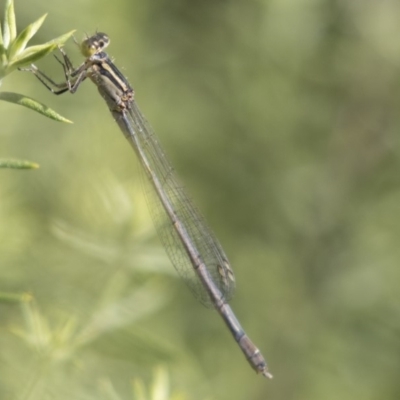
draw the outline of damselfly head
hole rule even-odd
[[[109,37],[105,33],[99,32],[86,39],[82,42],[80,46],[82,54],[86,57],[89,57],[102,51],[109,45],[110,41]]]

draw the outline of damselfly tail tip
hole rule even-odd
[[[269,372],[266,370],[265,370],[262,372],[263,376],[264,376],[269,379],[272,379],[273,377],[273,375]]]

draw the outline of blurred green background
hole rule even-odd
[[[32,302],[0,301],[0,399],[132,399],[135,378],[151,387],[154,368],[161,365],[168,373],[171,392],[185,399],[305,399],[398,399],[400,395],[400,141],[400,2],[392,1],[299,0],[193,1],[97,0],[41,1],[15,0],[19,30],[46,12],[50,14],[35,39],[39,44],[76,27],[78,39],[99,29],[111,35],[110,53],[134,87],[138,103],[154,129],[182,180],[227,252],[237,277],[237,292],[231,304],[247,332],[264,354],[275,379],[269,382],[252,371],[217,314],[201,306],[178,277],[158,241],[144,201],[139,167],[134,154],[118,129],[94,85],[87,81],[75,95],[52,96],[31,75],[16,72],[3,82],[2,90],[23,93],[38,99],[74,121],[73,125],[57,123],[20,107],[2,102],[0,109],[0,157],[14,157],[39,162],[41,169],[33,171],[0,170],[0,291],[4,293],[32,293]],[[55,79],[63,80],[60,67],[51,55],[38,65]],[[65,47],[77,65],[83,59],[72,41]]]

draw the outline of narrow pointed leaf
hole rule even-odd
[[[15,55],[17,55],[24,50],[26,46],[29,41],[36,33],[40,28],[48,14],[44,14],[44,15],[34,22],[26,27],[18,36],[15,41],[12,42],[8,53],[11,60]]]
[[[73,122],[63,117],[47,106],[31,98],[22,95],[17,93],[5,92],[0,92],[0,100],[6,101],[26,107],[50,118],[60,122],[71,123]]]
[[[31,64],[42,58],[56,49],[58,45],[52,44],[48,44],[46,45],[41,45],[33,46],[29,47],[16,57],[12,61],[9,65],[7,69],[7,74],[18,68],[26,66]]]
[[[3,45],[6,49],[7,48],[10,41],[10,36],[9,27],[7,21],[7,13],[8,9],[10,6],[10,1],[6,0],[6,3],[4,8],[3,23],[3,30],[2,39]]]
[[[0,159],[0,168],[22,169],[35,169],[39,168],[39,164],[29,161],[25,160],[7,159]],[[20,294],[16,295],[12,295],[18,297],[20,300],[21,296]],[[2,299],[2,295],[0,293],[0,300]]]
[[[67,32],[67,33],[62,35],[43,44],[44,45],[62,45],[73,35],[76,30],[71,30],[73,31]]]
[[[6,0],[4,19],[3,27],[4,27],[3,39],[5,48],[8,48],[10,44],[16,37],[16,24],[13,0]]]

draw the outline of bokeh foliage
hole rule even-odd
[[[41,43],[63,31],[78,29],[78,36],[98,30],[108,32],[112,41],[109,51],[135,88],[137,101],[154,128],[183,181],[224,246],[235,270],[238,286],[232,305],[248,333],[268,359],[275,380],[268,382],[253,373],[216,314],[198,305],[175,273],[158,242],[146,208],[135,158],[90,81],[77,94],[53,97],[29,74],[14,74],[1,89],[27,93],[60,111],[75,124],[63,126],[4,102],[1,106],[0,156],[11,155],[39,162],[42,168],[33,172],[2,171],[0,189],[0,349],[0,398],[136,399],[131,380],[138,379],[151,386],[153,369],[161,363],[168,367],[171,388],[191,399],[399,399],[400,341],[400,225],[397,212],[400,208],[400,4],[393,0],[370,2],[337,0],[161,1],[18,1],[14,4],[21,27],[48,11],[50,16],[37,38]],[[39,65],[55,78],[63,78],[58,63],[50,56]],[[65,47],[77,64],[82,60],[73,42]]]

